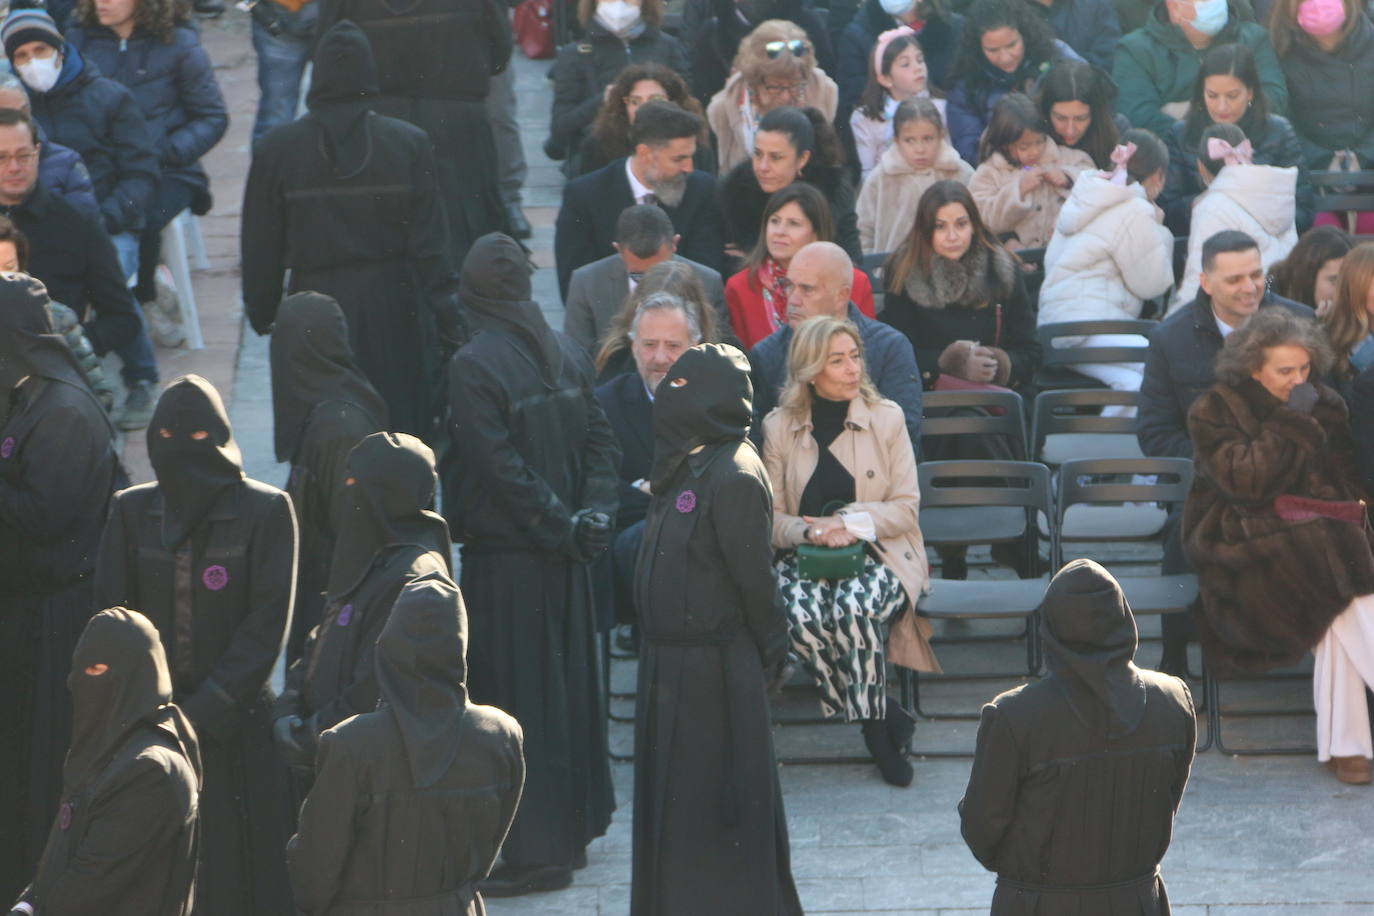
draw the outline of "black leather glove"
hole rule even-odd
[[[1288,408],[1300,414],[1309,415],[1319,400],[1319,393],[1314,385],[1305,382],[1296,386],[1290,391],[1287,401]]]
[[[286,762],[292,766],[310,766],[309,752],[304,741],[306,729],[301,718],[293,714],[276,719],[273,726],[273,737],[275,743]]]
[[[606,513],[590,509],[581,509],[572,516],[572,535],[575,551],[585,562],[589,562],[601,554],[610,544],[613,532],[610,518]]]

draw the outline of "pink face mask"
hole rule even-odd
[[[1314,37],[1324,37],[1332,35],[1341,29],[1346,21],[1346,12],[1342,0],[1305,0],[1299,6],[1297,12],[1297,24],[1304,32]]]

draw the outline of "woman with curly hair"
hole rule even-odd
[[[98,67],[101,74],[126,86],[142,111],[158,153],[160,175],[157,186],[148,203],[141,235],[137,295],[141,303],[156,299],[155,274],[161,252],[161,230],[179,213],[188,209],[197,214],[207,213],[212,203],[209,180],[199,160],[220,141],[228,127],[228,112],[210,61],[190,20],[190,7],[186,0],[80,0],[76,7],[75,22],[66,33],[67,42]]]
[[[987,125],[996,102],[1008,92],[1032,93],[1039,79],[1061,58],[1082,59],[1067,45],[1056,39],[1044,19],[1021,0],[977,0],[967,14],[948,94],[947,117],[951,141],[965,161],[976,163],[979,139]]]
[[[700,104],[691,93],[685,80],[676,72],[659,62],[631,63],[621,71],[607,88],[604,98],[576,156],[570,158],[565,171],[577,177],[603,167],[616,160],[634,154],[628,138],[638,107],[649,101],[669,101],[705,120]],[[711,173],[715,172],[716,162],[709,131],[704,126],[697,140],[694,168]]]

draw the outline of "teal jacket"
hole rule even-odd
[[[1164,104],[1190,100],[1205,50],[1194,49],[1181,30],[1169,22],[1164,1],[1160,0],[1145,26],[1125,36],[1118,45],[1112,74],[1119,90],[1118,111],[1127,117],[1133,126],[1148,129],[1163,138],[1169,137],[1175,121],[1160,110]],[[1288,95],[1284,74],[1270,45],[1265,29],[1256,23],[1244,21],[1232,2],[1229,22],[1214,39],[1212,46],[1230,43],[1244,43],[1253,53],[1271,113],[1285,115]]]

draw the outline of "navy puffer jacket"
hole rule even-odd
[[[209,57],[199,41],[197,32],[189,26],[176,26],[167,43],[140,29],[123,41],[113,31],[97,24],[92,26],[73,25],[65,35],[69,44],[78,48],[87,61],[96,64],[105,75],[128,88],[143,113],[159,157],[162,174],[188,183],[198,191],[192,208],[201,213],[209,208],[209,181],[198,161],[224,136],[230,119]]]
[[[47,93],[30,92],[32,115],[49,138],[78,152],[89,171],[107,232],[111,234],[141,230],[147,205],[158,180],[158,157],[145,119],[130,91],[119,83],[102,76],[96,65],[84,61],[78,50],[68,44],[58,85]]]

